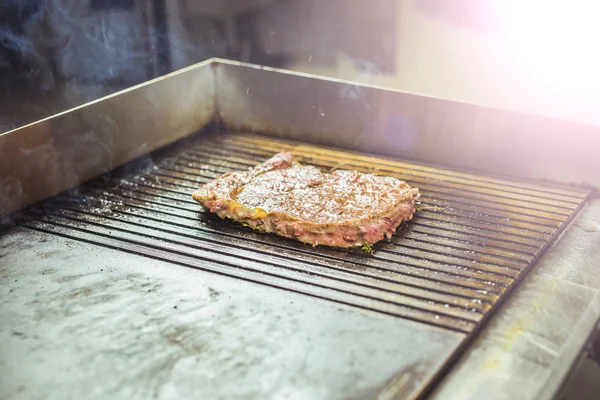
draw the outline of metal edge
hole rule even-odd
[[[211,59],[195,65],[54,115],[0,135],[0,215],[7,215],[24,207],[60,193],[197,131],[213,121],[216,114],[214,76]]]
[[[498,106],[453,99],[442,96],[434,96],[419,92],[392,88],[386,86],[378,85],[321,75],[305,72],[266,66],[216,57],[206,60],[212,62],[216,67],[220,65],[246,69],[263,70],[285,75],[289,75],[345,84],[356,86],[409,95],[423,97],[461,104],[484,108],[497,111],[503,111],[519,115],[526,115],[537,116],[552,120],[572,122],[578,124],[586,124],[574,120],[570,120],[566,118],[555,118],[544,115],[531,112],[520,112],[510,108],[505,108]]]
[[[156,78],[144,82],[100,98],[91,101],[69,109],[19,127],[5,132],[0,132],[0,137],[17,132],[25,128],[27,128],[69,113],[76,111],[121,95],[153,84],[162,81],[166,78],[173,77],[201,67],[213,64],[216,61],[222,62],[222,59],[212,58],[190,66]]]
[[[564,346],[563,350],[559,356],[555,368],[551,370],[541,387],[541,389],[535,400],[554,400],[566,382],[576,364],[577,359],[581,355],[583,350],[600,319],[600,292],[597,292],[587,308],[582,314],[577,324],[573,330],[573,334],[569,341]]]
[[[445,364],[437,372],[436,377],[429,382],[423,389],[418,398],[424,398],[429,396],[436,389],[436,385],[454,366],[462,358],[466,355],[468,355],[467,350],[486,328],[489,322],[497,313],[501,312],[507,301],[520,286],[520,284],[527,275],[535,266],[546,250],[556,242],[580,212],[585,203],[586,197],[567,219],[562,224],[557,230],[555,236],[547,242],[543,246],[522,273],[516,277],[514,281],[510,286],[495,303],[493,309],[488,312],[477,325],[473,331],[464,339],[456,350]]]
[[[598,234],[590,233],[580,226],[588,220],[600,221],[600,201],[592,201],[582,205],[577,213],[548,247],[519,284],[515,286],[510,296],[504,297],[501,307],[479,327],[477,334],[454,363],[437,384],[427,390],[432,399],[443,399],[453,396],[463,399],[477,399],[484,395],[491,400],[507,400],[514,397],[516,389],[522,398],[551,399],[560,389],[571,372],[572,363],[580,354],[600,315],[600,276],[584,249],[593,250],[598,240]],[[587,274],[580,274],[582,268],[586,267]],[[584,245],[575,250],[574,243]]]

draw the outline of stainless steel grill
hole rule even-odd
[[[81,188],[78,194],[64,194],[30,210],[20,223],[29,228],[191,267],[244,279],[468,334],[472,333],[521,278],[536,259],[574,215],[588,196],[587,190],[488,177],[429,166],[255,135],[218,133],[201,133],[156,154],[151,165],[132,171],[123,170],[108,178],[94,181]],[[190,195],[199,185],[228,171],[246,169],[283,150],[292,151],[302,163],[311,164],[326,170],[345,168],[400,177],[421,190],[422,196],[415,218],[391,238],[376,244],[374,256],[322,247],[313,248],[276,236],[260,234],[202,211]]]
[[[0,134],[0,220],[20,223],[1,232],[0,259],[4,296],[2,320],[8,322],[2,342],[9,356],[23,361],[1,372],[16,393],[46,393],[49,382],[56,382],[65,396],[89,395],[91,386],[96,397],[154,398],[165,387],[166,398],[229,398],[234,397],[269,398],[295,393],[310,399],[387,398],[554,399],[595,327],[600,313],[600,278],[596,263],[600,228],[600,202],[587,194],[600,187],[598,157],[600,130],[596,127],[263,67],[213,59],[12,131]],[[283,150],[292,150],[301,161],[328,170],[345,168],[400,177],[421,190],[418,215],[391,238],[376,244],[374,255],[304,245],[280,237],[258,233],[205,212],[190,197],[199,185],[227,171],[246,169]],[[59,358],[82,374],[67,374],[55,364]],[[561,240],[548,247],[567,225]]]

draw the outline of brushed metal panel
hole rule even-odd
[[[340,305],[333,306],[322,300],[212,273],[180,267],[171,263],[34,231],[17,229],[1,240],[0,257],[5,281],[0,287],[3,303],[1,309],[0,352],[5,362],[0,362],[0,398],[173,399],[258,399],[289,398],[319,400],[375,398],[383,391],[387,396],[412,397],[436,372],[463,339],[464,334]]]
[[[0,215],[4,215],[74,187],[92,178],[109,171],[149,152],[195,132],[212,121],[215,111],[213,76],[210,60],[117,93],[0,135]]]
[[[522,178],[600,186],[600,159],[595,155],[600,147],[600,127],[562,120],[469,104],[301,73],[220,60],[215,60],[218,109],[220,117],[228,127],[250,129],[276,136],[430,163]]]

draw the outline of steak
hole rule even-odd
[[[297,163],[290,152],[282,152],[247,171],[227,173],[209,182],[193,193],[193,198],[210,211],[222,218],[227,218],[240,222],[257,230],[295,239],[314,246],[321,245],[346,248],[366,246],[366,250],[386,236],[390,238],[403,220],[410,221],[415,211],[414,202],[419,196],[419,190],[394,177],[374,175],[350,170],[337,170],[331,173],[325,173],[313,166]]]

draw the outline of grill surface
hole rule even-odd
[[[152,162],[133,171],[127,167],[107,178],[91,182],[74,193],[62,195],[30,210],[20,223],[30,228],[179,264],[257,282],[460,332],[471,333],[518,281],[579,208],[588,195],[586,190],[528,183],[450,171],[438,168],[246,134],[200,134],[157,154]],[[303,164],[311,164],[326,170],[341,168],[398,176],[422,192],[416,216],[392,237],[376,244],[374,256],[320,247],[314,248],[283,238],[258,233],[205,212],[191,197],[191,192],[201,184],[227,171],[248,169],[282,150],[291,150]]]

